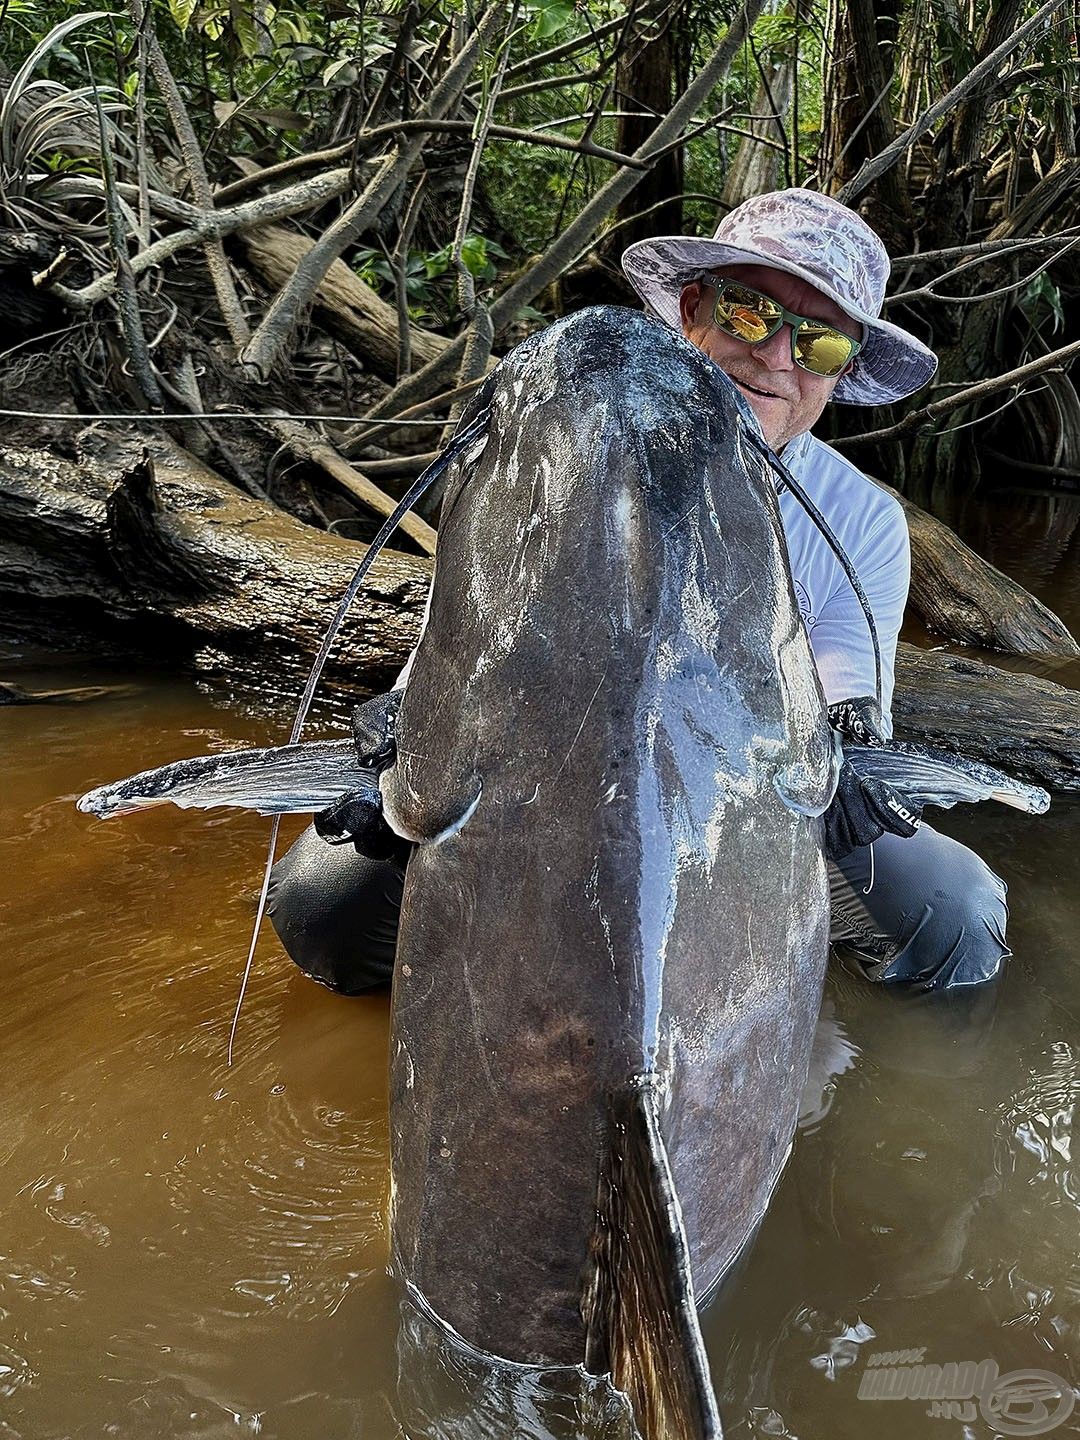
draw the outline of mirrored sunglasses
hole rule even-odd
[[[791,349],[793,362],[813,374],[830,378],[838,375],[862,347],[862,343],[820,320],[801,316],[787,310],[772,298],[746,285],[706,274],[699,277],[718,288],[713,320],[723,332],[748,344],[757,345],[770,338],[786,323],[791,326]]]

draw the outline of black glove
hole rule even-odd
[[[911,806],[893,787],[875,777],[860,778],[848,762],[844,761],[841,766],[836,793],[831,804],[824,814],[826,855],[834,861],[840,860],[856,849],[870,844],[887,831],[906,838],[915,834],[921,823],[921,810]]]
[[[394,763],[396,756],[396,723],[404,690],[393,690],[385,694],[374,696],[354,709],[351,716],[351,725],[355,749],[360,764],[374,770],[377,775]]]
[[[348,791],[333,804],[314,816],[314,829],[329,844],[352,843],[358,854],[374,860],[399,858],[408,845],[388,826],[383,814],[381,794],[377,786],[371,785]]]
[[[886,743],[888,738],[885,732],[880,707],[875,697],[866,696],[844,700],[828,707],[828,720],[830,725],[848,740],[869,746]]]
[[[403,691],[397,690],[372,698],[355,708],[350,719],[354,744],[360,764],[373,772],[371,782],[345,793],[336,802],[314,816],[314,829],[329,844],[352,843],[359,854],[374,860],[400,858],[409,846],[389,826],[384,819],[378,776],[396,760],[395,728]]]

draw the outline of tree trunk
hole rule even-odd
[[[680,64],[679,6],[673,6],[670,0],[639,0],[616,64],[616,109],[625,112],[618,120],[616,148],[623,154],[633,154],[672,107]],[[674,147],[642,179],[632,194],[618,205],[615,217],[620,224],[616,232],[620,250],[639,240],[658,234],[678,234],[682,228],[683,154],[681,147]],[[650,213],[631,219],[647,209]]]
[[[722,199],[724,207],[732,209],[750,197],[781,187],[784,176],[784,155],[774,146],[786,144],[787,137],[784,124],[790,111],[795,85],[795,66],[790,60],[767,68],[767,81],[760,80],[753,107],[754,113],[767,118],[749,120],[749,128],[754,134],[742,138],[724,184]]]
[[[1066,657],[1080,656],[1080,646],[1059,617],[1015,581],[983,559],[947,526],[880,481],[879,486],[895,497],[904,507],[911,541],[912,571],[909,608],[918,614],[929,630],[956,642],[1017,654],[1048,654]]]
[[[875,5],[868,0],[852,0],[844,6],[835,0],[831,8],[835,63],[828,67],[823,113],[826,118],[819,166],[823,189],[832,195],[853,178],[864,162],[882,151],[896,136],[889,94],[893,76],[901,7],[897,0]],[[913,219],[903,166],[894,166],[873,186],[859,208],[893,254],[911,249]]]
[[[893,714],[897,738],[928,744],[991,763],[1018,778],[1030,780],[1054,790],[1080,791],[1080,694],[1045,679],[1002,671],[971,659],[901,644],[898,649]]]

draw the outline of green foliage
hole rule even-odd
[[[51,206],[52,181],[63,175],[98,169],[102,133],[119,164],[131,155],[131,141],[112,118],[128,109],[125,100],[111,87],[82,84],[73,87],[42,76],[50,61],[65,52],[68,40],[109,16],[104,11],[72,15],[54,26],[32,48],[12,78],[0,102],[0,215],[9,223],[65,229],[64,212]]]
[[[405,267],[405,287],[411,318],[444,323],[457,316],[456,287],[451,243],[430,253],[410,250]],[[462,261],[470,274],[484,285],[490,285],[497,277],[496,260],[508,260],[505,250],[493,240],[471,232],[462,243]],[[382,252],[369,248],[361,248],[355,252],[353,266],[359,278],[392,302],[395,292],[394,273],[390,262]]]
[[[1055,335],[1064,329],[1065,317],[1061,292],[1045,270],[1029,282],[1021,294],[1019,301],[1020,308],[1034,330],[1045,338],[1044,332],[1049,324],[1049,335]]]
[[[573,20],[576,6],[570,0],[530,0],[523,7],[531,22],[528,31],[530,39],[537,41],[548,40],[567,28]]]

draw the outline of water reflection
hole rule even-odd
[[[530,1366],[498,1361],[466,1344],[435,1317],[412,1287],[404,1287],[400,1309],[398,1414],[407,1440],[506,1440],[573,1440],[583,1435],[592,1440],[640,1440],[626,1398],[604,1378],[589,1376],[581,1369]]]

